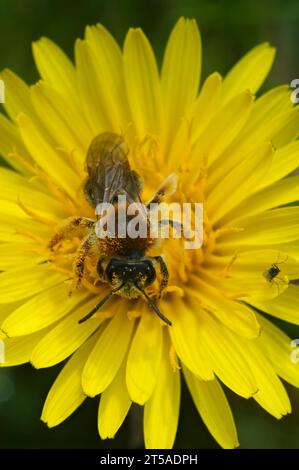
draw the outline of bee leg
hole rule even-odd
[[[97,242],[97,238],[95,233],[91,232],[90,234],[86,236],[77,250],[73,266],[74,280],[69,294],[71,295],[74,290],[79,288],[81,284],[84,274],[85,265],[85,261],[91,250],[95,246]]]
[[[285,259],[281,261],[279,261],[280,257],[280,253],[278,251],[277,261],[273,264],[278,265],[285,263],[288,259],[288,255],[286,255]]]
[[[164,180],[156,192],[152,197],[146,204],[146,208],[151,211],[151,204],[158,204],[162,201],[165,196],[169,196],[173,194],[176,190],[178,181],[178,177],[176,173],[172,173]]]
[[[94,220],[84,217],[69,217],[63,221],[63,223],[57,231],[49,242],[47,247],[52,250],[64,239],[68,239],[75,235],[82,230],[89,230],[93,228],[95,224]]]
[[[277,290],[277,294],[279,297],[280,293],[279,284],[276,280],[277,279],[273,279],[271,282],[271,288],[274,284],[276,286]]]
[[[169,274],[166,263],[165,263],[164,259],[160,256],[153,257],[159,266],[160,271],[162,278],[162,279],[159,285],[159,292],[158,297],[160,298],[164,289],[167,287],[169,278]]]

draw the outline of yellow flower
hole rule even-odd
[[[4,366],[18,365],[29,361],[37,368],[49,367],[71,356],[50,391],[41,416],[51,428],[62,422],[88,397],[101,394],[98,419],[99,434],[103,438],[114,437],[134,402],[144,406],[144,434],[146,446],[167,448],[173,445],[177,428],[180,399],[180,379],[184,376],[198,411],[209,430],[222,447],[232,448],[239,444],[232,414],[220,381],[244,398],[252,398],[277,419],[290,412],[290,403],[280,378],[299,386],[298,365],[290,360],[290,339],[267,319],[261,312],[298,324],[298,285],[288,281],[299,278],[299,208],[288,204],[298,199],[299,175],[283,178],[298,167],[299,145],[299,108],[293,107],[287,86],[278,86],[255,100],[255,95],[272,65],[274,49],[263,43],[248,53],[224,78],[215,72],[207,78],[198,92],[201,66],[201,40],[195,20],[180,19],[172,32],[167,45],[160,75],[150,43],[139,28],[128,31],[123,52],[103,26],[87,27],[85,39],[76,41],[74,65],[54,43],[44,38],[32,46],[41,80],[30,88],[12,72],[5,70],[1,75],[6,87],[6,117],[0,113],[0,152],[18,172],[1,167],[0,246],[0,305],[1,337],[6,345]],[[178,190],[169,200],[204,202],[204,244],[200,250],[185,250],[180,240],[166,240],[161,248],[170,272],[170,285],[158,304],[173,326],[164,325],[142,299],[128,300],[116,296],[93,318],[82,324],[77,323],[98,301],[107,288],[94,277],[91,261],[82,288],[68,298],[72,261],[80,240],[72,238],[51,254],[47,247],[58,223],[70,216],[94,216],[80,189],[86,176],[84,163],[88,147],[94,137],[104,131],[123,134],[130,149],[129,161],[144,181],[143,199],[155,190],[167,175],[175,171],[179,176]],[[263,275],[274,263],[281,272],[272,280]]]

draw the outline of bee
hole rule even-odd
[[[279,262],[278,263],[279,259],[279,255],[277,261],[270,266],[267,270],[263,272],[263,275],[266,280],[273,285],[277,279],[278,279],[283,282],[285,282],[282,278],[278,278],[278,276],[281,272],[279,265],[282,264],[287,261],[288,257],[288,255],[283,261]]]
[[[91,218],[81,217],[70,217],[64,221],[47,245],[52,250],[65,239],[69,239],[80,234],[85,235],[76,253],[73,267],[74,283],[75,288],[79,287],[84,276],[85,262],[92,251],[97,253],[97,260],[96,269],[100,280],[109,284],[111,290],[92,310],[78,322],[82,323],[89,319],[115,294],[128,298],[134,298],[143,297],[154,311],[167,325],[171,325],[170,320],[163,315],[154,301],[145,290],[157,280],[159,284],[159,298],[168,284],[169,275],[167,266],[162,256],[147,256],[148,249],[157,241],[149,234],[144,238],[131,238],[127,236],[109,236],[109,232],[105,237],[98,237],[95,230],[97,221]],[[142,182],[140,177],[130,166],[128,158],[129,149],[123,137],[117,134],[105,132],[95,137],[89,147],[86,158],[87,178],[84,185],[84,193],[87,201],[94,210],[99,204],[106,203],[110,204],[115,208],[114,215],[117,219],[119,210],[118,203],[119,196],[125,196],[126,204],[141,203]],[[148,203],[144,207],[145,212],[150,211],[150,204],[154,202],[159,203],[164,196],[172,194],[176,188],[176,174],[171,174],[162,184]]]

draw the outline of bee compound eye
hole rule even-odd
[[[106,271],[106,276],[109,282],[111,282],[117,278],[120,280],[124,280],[127,278],[128,272],[128,268],[127,263],[123,260],[115,259],[111,259],[106,268],[105,273]]]
[[[155,280],[156,276],[155,270],[151,262],[149,261],[147,261],[144,266],[144,274],[145,274],[147,278],[147,283],[145,284],[149,285],[150,284]]]
[[[106,269],[106,275],[109,281],[111,281],[115,272],[115,268],[114,263],[110,261],[107,266]]]

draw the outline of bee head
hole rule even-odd
[[[114,286],[125,283],[136,285],[136,284],[141,287],[144,288],[148,286],[154,282],[156,278],[156,273],[154,267],[152,263],[149,259],[139,260],[131,259],[125,258],[112,258],[109,262],[106,267],[105,274],[110,285]],[[100,266],[97,270],[102,269]]]
[[[117,257],[111,258],[99,259],[97,267],[98,274],[106,279],[112,287],[111,291],[83,318],[79,320],[79,323],[83,323],[94,315],[114,294],[118,293],[123,295],[128,298],[137,298],[136,292],[142,295],[161,320],[170,326],[172,325],[171,321],[163,315],[154,301],[148,295],[144,289],[155,281],[156,277],[156,272],[152,261],[148,258],[136,258]]]

